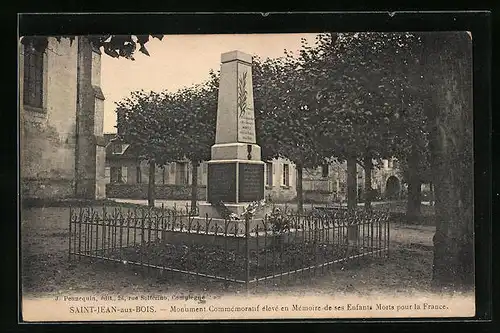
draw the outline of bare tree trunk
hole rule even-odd
[[[348,211],[353,214],[357,207],[357,161],[356,156],[349,156],[347,159],[347,170],[348,204]],[[359,234],[358,226],[349,226],[347,232],[349,242],[356,242],[358,238]]]
[[[368,154],[364,157],[364,161],[365,183],[365,208],[367,211],[371,211],[372,193],[372,180],[371,173],[373,168],[373,164],[371,156]]]
[[[433,286],[441,288],[473,287],[474,281],[473,207],[473,159],[472,140],[473,136],[472,95],[472,40],[466,32],[458,32],[427,36],[424,52],[428,62],[432,64],[429,75],[435,80],[434,89],[432,89],[434,104],[428,115],[431,125],[431,147],[433,179],[435,198],[436,230],[434,237]]]
[[[413,148],[408,159],[408,188],[407,207],[406,216],[408,222],[413,223],[418,222],[421,217],[421,182],[419,174],[418,165],[418,154],[417,149]]]
[[[192,214],[196,214],[197,210],[198,192],[198,170],[199,162],[197,161],[191,161],[192,167],[192,174],[191,195],[191,209],[190,209]]]
[[[356,168],[357,164],[356,157],[354,156],[349,156],[347,159],[347,202],[348,210],[353,211],[357,208],[357,172]]]
[[[154,207],[155,201],[155,166],[156,168],[155,161],[150,159],[149,164],[148,187],[148,206],[150,207]]]
[[[430,206],[434,206],[435,200],[434,185],[431,181],[429,185],[430,189]]]
[[[296,165],[297,175],[296,185],[297,199],[297,208],[299,213],[303,213],[303,205],[304,201],[303,194],[303,182],[302,184],[303,178],[303,167],[300,163]]]

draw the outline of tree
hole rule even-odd
[[[211,155],[211,147],[215,139],[216,118],[217,110],[218,76],[215,72],[210,72],[210,79],[202,84],[192,86],[178,91],[172,97],[174,101],[173,112],[163,114],[169,118],[163,118],[162,122],[164,126],[161,133],[166,136],[171,140],[171,144],[177,147],[177,155],[187,159],[191,162],[192,170],[191,193],[191,209],[193,214],[197,206],[198,180],[198,175],[197,171],[200,164],[203,161],[209,160]]]
[[[430,138],[432,174],[435,189],[436,232],[433,239],[434,244],[433,285],[441,287],[455,287],[459,285],[473,286],[474,280],[473,207],[473,158],[472,141],[473,137],[472,104],[472,40],[467,32],[428,33],[422,37],[423,41],[420,55],[422,74],[429,86],[431,107],[427,108],[426,112],[430,125]]]
[[[471,38],[465,33],[424,34],[420,35],[408,34],[376,34],[384,39],[370,39],[375,51],[378,47],[386,56],[365,59],[371,62],[358,62],[370,76],[367,80],[363,79],[363,72],[350,61],[377,54],[371,51],[365,53],[358,50],[370,50],[357,42],[351,43],[347,38],[344,49],[341,37],[334,45],[342,56],[336,59],[334,51],[329,57],[318,57],[332,62],[330,68],[327,63],[317,67],[325,69],[325,90],[330,93],[326,101],[333,105],[333,111],[350,112],[346,106],[336,107],[340,101],[353,109],[344,123],[341,118],[342,112],[334,112],[332,118],[338,125],[331,139],[340,138],[343,144],[334,146],[346,147],[347,152],[365,147],[373,147],[373,151],[383,155],[395,154],[407,161],[409,169],[418,170],[418,161],[431,148],[432,182],[435,186],[436,232],[434,239],[435,246],[433,276],[434,283],[438,285],[451,285],[458,283],[471,284],[473,280],[472,203],[472,145]],[[363,114],[369,114],[379,136],[363,135],[363,123],[358,121]],[[362,111],[367,102],[374,106],[389,106],[386,108],[377,108],[377,115]],[[421,176],[411,176],[410,182],[418,184],[417,194]],[[373,89],[374,99],[370,99],[371,88],[378,84],[382,90]],[[335,86],[336,80],[331,78],[339,78],[344,87]],[[324,44],[330,48],[336,51],[326,37]],[[382,85],[372,73],[380,73]],[[362,95],[363,103],[355,103]],[[363,82],[362,88],[355,89]]]
[[[323,162],[317,146],[315,123],[318,121],[315,99],[310,88],[311,73],[306,71],[303,66],[303,61],[286,52],[284,57],[262,61],[258,57],[254,58],[254,89],[258,143],[263,147],[263,154],[266,158],[281,157],[286,158],[295,163],[297,171],[297,179],[296,184],[298,207],[299,212],[303,210],[303,199],[302,182],[303,168],[319,166]]]
[[[173,100],[168,94],[151,92],[147,93],[142,90],[140,91],[132,92],[130,97],[116,103],[117,121],[117,133],[118,139],[132,145],[137,151],[139,160],[146,160],[149,164],[148,197],[148,206],[154,206],[155,194],[155,169],[156,165],[164,165],[169,162],[175,161],[179,157],[179,153],[168,137],[162,136],[165,126],[161,120],[165,118],[165,114],[172,110],[172,107],[165,107],[173,105]]]
[[[150,165],[150,175],[148,197],[151,206],[154,202],[154,177],[155,165],[164,165],[171,162],[187,159],[192,163],[192,180],[191,209],[196,210],[198,188],[197,169],[201,162],[210,158],[210,148],[213,143],[215,135],[215,120],[217,104],[218,74],[210,71],[210,78],[203,83],[184,88],[174,93],[166,91],[159,93],[153,92],[145,93],[144,91],[134,92],[127,98],[117,104],[118,126],[118,132],[119,138],[133,145],[140,153],[139,159],[148,161]]]
[[[163,35],[99,35],[97,36],[90,36],[86,37],[94,49],[99,50],[103,50],[105,54],[111,57],[116,58],[122,57],[127,59],[134,60],[133,56],[137,50],[137,46],[139,46],[139,52],[149,56],[149,53],[145,46],[149,41],[151,37],[161,40],[163,39]],[[32,47],[39,52],[44,52],[48,45],[48,36],[26,36],[21,39],[23,45]],[[75,36],[55,36],[58,42],[63,38],[68,38],[72,43],[75,39]]]
[[[372,159],[388,155],[390,119],[395,112],[391,102],[394,98],[394,85],[386,74],[388,66],[386,59],[392,42],[399,37],[380,33],[350,33],[346,34],[322,34],[317,37],[314,47],[305,44],[301,51],[305,66],[316,78],[312,85],[317,101],[317,107],[320,121],[317,127],[318,132],[324,133],[320,139],[324,158],[337,157],[348,162],[348,208],[353,211],[356,207],[357,191],[356,164],[364,165],[367,177],[365,193],[371,194],[371,181]],[[370,209],[370,197],[366,196],[367,208]]]
[[[394,51],[392,44],[402,38],[398,35],[364,33],[366,34],[319,34],[315,46],[311,46],[304,40],[298,56],[285,51],[285,57],[261,62],[257,61],[256,82],[265,81],[262,85],[256,84],[256,105],[260,98],[267,103],[261,112],[267,112],[262,127],[266,126],[264,140],[271,155],[285,156],[297,164],[297,188],[300,210],[302,201],[301,174],[303,167],[314,167],[333,157],[348,160],[348,205],[351,210],[356,207],[357,188],[356,163],[364,165],[367,176],[366,193],[371,193],[371,180],[372,158],[389,155],[391,118],[394,113],[395,85],[385,74],[392,64],[387,60],[389,51]],[[286,125],[291,128],[284,132],[281,126]],[[367,208],[370,208],[370,200],[367,196]]]
[[[316,71],[316,88],[324,116],[322,132],[326,133],[323,139],[326,151],[348,161],[348,207],[352,209],[356,208],[356,162],[365,168],[365,207],[369,210],[370,204],[372,160],[395,156],[399,159],[408,162],[412,176],[409,180],[411,190],[408,204],[409,216],[418,216],[420,205],[420,179],[416,164],[428,150],[426,119],[423,110],[426,91],[420,78],[415,52],[420,42],[420,37],[414,34],[404,33],[348,33],[344,34],[322,34],[318,36],[314,47],[306,48],[309,67]]]

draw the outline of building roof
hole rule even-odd
[[[137,159],[139,156],[139,152],[138,148],[132,145],[124,143],[117,137],[116,133],[105,133],[104,137],[106,145],[106,159]],[[116,147],[118,145],[122,148],[117,151]]]
[[[116,133],[105,133],[103,134],[104,138],[106,147],[109,143],[116,137]]]

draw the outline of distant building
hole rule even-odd
[[[304,196],[307,200],[315,202],[339,202],[347,200],[347,163],[335,161],[317,168],[304,170],[303,177],[303,186]],[[397,199],[401,198],[403,188],[402,185],[402,178],[397,159],[383,159],[381,165],[377,165],[374,160],[374,167],[371,174],[372,188],[379,198],[388,199]],[[365,186],[365,173],[363,167],[357,163],[357,188],[358,200],[364,200]]]
[[[138,160],[139,153],[133,146],[114,140],[116,134],[104,134],[108,143],[106,147],[106,166],[105,171],[108,197],[146,199],[149,177],[149,166],[147,162]],[[313,202],[338,202],[347,200],[347,167],[345,162],[333,161],[329,164],[313,169],[303,169],[303,188],[305,200]],[[284,158],[265,161],[264,173],[265,198],[278,202],[286,202],[295,200],[297,195],[296,187],[297,173],[295,164]],[[168,199],[189,200],[191,195],[192,167],[190,161],[177,161],[164,166],[155,167],[156,198],[161,199]],[[402,191],[401,178],[396,159],[383,160],[381,165],[375,167],[372,171],[372,187],[380,198],[391,199],[399,199]],[[198,168],[198,174],[199,200],[206,200],[207,163],[203,161]],[[364,196],[364,170],[358,163],[357,170],[358,198],[362,200]]]
[[[287,202],[295,199],[297,194],[296,189],[296,169],[295,164],[286,159],[280,158],[267,161],[265,161],[265,198],[278,202]]]
[[[101,55],[98,49],[94,51],[86,37],[76,37],[73,41],[63,38],[59,41],[49,36],[47,49],[43,52],[37,51],[33,48],[19,43],[19,97],[20,119],[20,164],[21,194],[23,198],[81,198],[92,199],[105,197],[105,178],[104,173],[105,153],[103,133],[104,97],[101,87]]]
[[[149,165],[147,161],[141,161],[139,157],[139,151],[132,145],[126,144],[115,139],[116,133],[105,134],[106,142],[106,160],[105,171],[106,191],[107,197],[114,198],[122,198],[147,199],[149,177]],[[179,200],[186,200],[190,199],[191,193],[192,175],[193,169],[189,161],[180,160],[182,161],[173,162],[164,166],[156,165],[155,170],[156,198],[160,199]],[[207,164],[202,162],[197,169],[198,175],[198,188],[199,193],[198,198],[203,201],[206,196],[206,182]]]
[[[108,197],[147,198],[147,185],[149,181],[149,166],[147,162],[140,160],[138,151],[132,146],[115,140],[115,134],[105,134],[107,144],[106,149],[106,164],[105,171]],[[192,175],[193,169],[191,163],[187,160],[170,163],[164,166],[156,166],[155,171],[156,194],[158,199],[189,199],[191,194]],[[265,197],[277,201],[290,201],[296,197],[296,174],[295,165],[286,159],[275,159],[265,163]],[[199,199],[204,201],[206,197],[207,170],[208,164],[203,161],[197,169],[198,175]]]

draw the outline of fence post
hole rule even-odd
[[[246,266],[245,283],[247,295],[248,295],[249,290],[250,270],[250,256],[249,239],[250,235],[249,231],[250,221],[250,216],[249,214],[245,214],[245,234],[246,254]]]
[[[69,233],[68,256],[68,260],[71,260],[71,252],[72,234],[72,223],[73,209],[70,205],[69,220]]]
[[[387,245],[387,257],[389,257],[390,253],[390,228],[391,224],[390,221],[389,214],[388,212],[385,216],[386,225],[387,229],[387,241],[386,239]]]

